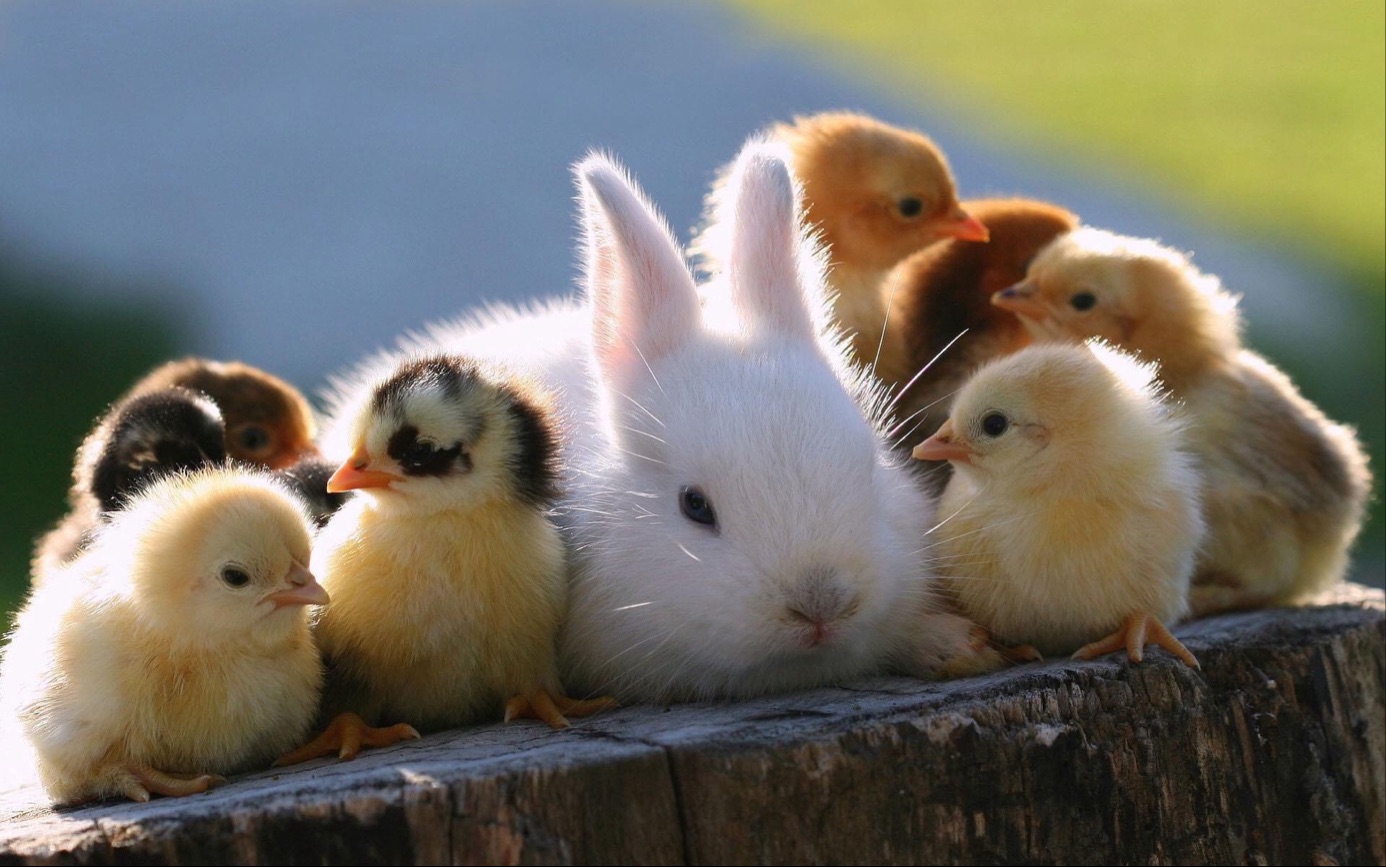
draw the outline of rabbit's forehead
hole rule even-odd
[[[673,458],[717,462],[750,477],[798,472],[827,479],[836,473],[858,474],[873,468],[879,448],[879,438],[831,371],[810,353],[783,353],[712,359],[700,368],[707,376],[664,381],[650,397],[661,405],[665,429],[658,434],[669,442]]]

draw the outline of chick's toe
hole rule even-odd
[[[1138,663],[1143,660],[1143,649],[1146,644],[1154,644],[1167,650],[1191,668],[1200,668],[1197,658],[1177,639],[1173,636],[1160,620],[1147,612],[1137,611],[1127,616],[1120,628],[1106,637],[1086,645],[1073,654],[1074,659],[1089,660],[1125,647],[1130,661]]]
[[[413,726],[403,723],[381,728],[369,726],[358,714],[347,712],[336,716],[324,731],[310,742],[277,758],[273,765],[278,767],[296,764],[336,752],[340,761],[355,759],[362,746],[384,747],[409,739],[417,739],[421,736]]]

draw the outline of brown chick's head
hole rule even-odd
[[[803,185],[807,219],[820,227],[835,264],[867,270],[885,270],[916,249],[947,237],[986,241],[986,228],[960,206],[951,170],[941,150],[926,136],[857,113],[831,112],[796,118],[794,123],[777,125],[774,133],[791,148],[793,168]]]
[[[238,460],[275,469],[290,466],[306,454],[317,454],[313,444],[316,428],[312,408],[300,392],[287,382],[253,366],[238,361],[222,362],[199,358],[186,358],[165,364],[150,373],[134,386],[131,393],[138,394],[171,386],[179,386],[204,392],[217,403],[225,420],[228,454]]]
[[[952,461],[955,471],[989,484],[1001,484],[1019,489],[1056,491],[1077,485],[1086,489],[1121,477],[1116,465],[1142,460],[1146,452],[1163,452],[1167,449],[1148,444],[1168,435],[1172,422],[1156,381],[1156,368],[1094,340],[1088,346],[1034,345],[981,367],[957,396],[949,418],[935,434],[912,452],[917,459]]]
[[[987,360],[1018,350],[1031,340],[1018,318],[991,304],[992,295],[1022,280],[1032,259],[1047,244],[1079,224],[1078,216],[1060,207],[1036,200],[1018,199],[969,200],[965,207],[988,228],[990,240],[986,245],[951,239],[931,245],[900,262],[892,272],[886,287],[897,311],[891,333],[900,333],[904,353],[895,369],[877,368],[884,379],[902,387],[918,374],[902,407],[921,406],[938,400],[961,385],[966,376]]]
[[[352,453],[328,482],[328,492],[360,490],[394,506],[423,512],[508,499],[543,508],[557,497],[557,441],[544,398],[516,380],[508,380],[461,356],[441,355],[405,361],[379,386],[351,424]]]
[[[173,387],[128,398],[112,408],[84,442],[74,467],[74,482],[76,489],[94,496],[102,512],[117,509],[145,485],[160,476],[223,463],[226,458],[224,425],[217,405],[203,394],[181,388]]]
[[[102,544],[132,546],[129,576],[144,617],[163,632],[192,645],[258,639],[271,644],[304,624],[304,606],[325,604],[329,598],[308,571],[311,539],[309,522],[298,502],[279,483],[261,475],[231,468],[210,468],[160,479],[144,490],[140,497],[113,518],[112,525],[102,533]]]
[[[1217,278],[1198,271],[1183,254],[1150,240],[1118,235],[1085,226],[1057,239],[1037,255],[1024,280],[993,295],[993,304],[1018,316],[1036,340],[1080,341],[1097,336],[1160,365],[1164,380],[1175,389],[1184,379],[1230,357],[1240,347],[1240,324],[1236,298],[1225,292]]]

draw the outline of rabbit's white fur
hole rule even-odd
[[[822,256],[799,223],[797,189],[783,158],[758,141],[742,151],[720,214],[728,244],[728,266],[711,293],[726,298],[727,321],[705,321],[689,268],[664,221],[613,160],[594,154],[576,166],[584,237],[586,302],[568,300],[522,311],[492,311],[483,318],[436,325],[401,342],[404,352],[440,348],[503,362],[538,379],[557,393],[564,434],[565,493],[559,510],[572,555],[570,613],[560,639],[560,660],[571,692],[611,692],[624,701],[663,701],[745,696],[836,682],[898,665],[917,672],[963,649],[968,624],[934,610],[927,551],[934,507],[881,439],[882,399],[863,372],[851,368],[824,315]],[[700,487],[716,511],[716,527],[694,522],[681,513],[681,488]],[[339,386],[338,420],[362,394],[370,364]],[[330,423],[325,448],[340,451]]]

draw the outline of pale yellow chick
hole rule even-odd
[[[1160,365],[1162,380],[1189,411],[1191,449],[1197,454],[1206,485],[1203,498],[1208,534],[1193,581],[1191,603],[1194,614],[1299,602],[1341,580],[1347,568],[1349,552],[1362,524],[1371,481],[1367,458],[1352,428],[1333,422],[1301,394],[1290,379],[1261,356],[1242,347],[1236,299],[1225,292],[1216,277],[1199,272],[1183,254],[1151,241],[1084,227],[1056,240],[1036,257],[1024,281],[997,294],[992,302],[1017,314],[1037,340],[1075,341],[1098,335]]]
[[[768,135],[788,149],[788,162],[802,184],[804,217],[819,233],[828,253],[834,319],[849,338],[855,360],[868,366],[874,361],[886,318],[887,300],[882,287],[890,269],[908,255],[944,238],[987,241],[988,229],[959,203],[955,181],[945,155],[928,136],[859,113],[834,111],[796,117],[792,124],[775,124]],[[706,270],[719,271],[725,258],[724,243],[713,220],[692,246]],[[714,213],[727,184],[724,175],[710,195],[708,213]]]
[[[1003,642],[1030,644],[1045,655],[1069,654],[1086,659],[1124,647],[1132,661],[1140,662],[1146,642],[1157,643],[1196,668],[1196,658],[1165,628],[1186,616],[1189,580],[1203,529],[1198,497],[1200,482],[1191,457],[1182,450],[1181,426],[1158,391],[1153,368],[1098,343],[1087,346],[1032,346],[981,367],[958,394],[947,422],[913,452],[918,459],[951,461],[954,471],[940,502],[937,553],[942,586],[965,613]]]
[[[564,714],[581,715],[612,705],[607,700],[575,701],[564,697],[556,670],[555,637],[566,606],[565,553],[559,533],[547,512],[556,495],[556,435],[544,397],[520,383],[455,355],[404,361],[346,417],[352,452],[329,482],[329,491],[359,491],[323,527],[312,563],[335,602],[315,623],[315,633],[329,668],[323,718],[334,717],[326,735],[281,760],[284,765],[333,751],[349,759],[360,743],[385,744],[419,730],[439,730],[490,719],[535,716],[558,728],[567,725]],[[393,737],[368,727],[400,719]]]
[[[245,471],[216,468],[160,478],[101,526],[83,553],[31,591],[0,662],[0,690],[12,723],[31,747],[40,783],[54,803],[70,803],[121,795],[143,802],[153,794],[182,795],[205,791],[227,774],[263,766],[307,735],[316,713],[324,674],[304,606],[325,604],[329,597],[308,572],[310,526],[301,506],[278,482]]]

